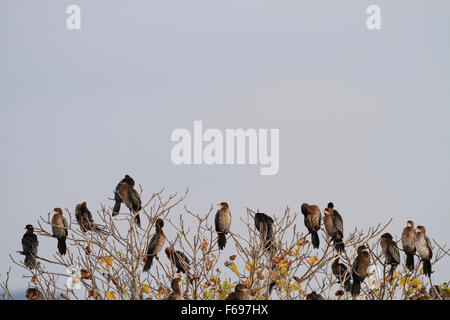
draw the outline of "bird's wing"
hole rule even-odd
[[[136,209],[135,211],[139,211],[141,208],[141,200],[138,193],[135,189],[131,189],[133,190],[130,190],[130,195],[129,193],[130,200],[133,206],[133,208],[137,208]]]
[[[430,239],[426,236],[425,235],[426,244],[429,250],[429,259],[431,259],[433,255],[432,250],[432,245]]]
[[[399,249],[395,241],[390,241],[392,242],[388,245],[388,249],[390,254],[395,262],[399,264],[400,262],[400,256]]]
[[[340,214],[336,211],[334,211],[333,216],[333,223],[336,229],[340,231],[343,235],[343,220]]]
[[[68,235],[68,225],[67,221],[63,216],[63,223],[65,230],[65,234],[67,238]]]
[[[159,233],[158,235],[157,233],[153,235],[148,245],[147,252],[147,254],[153,254],[153,253],[158,245],[159,239]]]

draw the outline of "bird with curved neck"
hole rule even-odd
[[[36,262],[37,252],[39,244],[37,237],[34,233],[34,228],[32,225],[28,224],[25,228],[27,230],[23,236],[22,241],[22,247],[23,251],[22,252],[25,256],[24,263],[27,268],[32,269],[36,268]]]
[[[57,245],[58,251],[61,255],[65,255],[67,251],[66,240],[66,239],[68,235],[68,224],[65,218],[61,209],[62,208],[55,208],[53,212],[54,212],[51,223],[52,227],[52,236],[57,238],[58,242]]]
[[[319,229],[320,229],[321,213],[320,209],[315,205],[310,205],[304,202],[301,206],[301,211],[304,216],[304,222],[306,227],[311,235],[311,239],[313,246],[313,248],[318,249],[320,244],[318,233]]]
[[[172,265],[176,267],[178,273],[180,272],[185,274],[189,271],[189,267],[190,261],[183,252],[174,250],[174,249],[170,247],[166,247],[165,252],[168,258]]]
[[[171,287],[173,291],[169,296],[167,299],[168,300],[182,300],[182,296],[181,285],[182,281],[180,278],[176,278],[171,281]]]
[[[230,212],[228,203],[224,202],[219,203],[220,208],[217,212],[215,218],[215,227],[216,231],[218,234],[218,244],[219,250],[221,250],[225,248],[227,239],[226,238],[226,234],[230,231],[231,219],[231,212]]]
[[[324,210],[324,223],[326,232],[330,236],[333,241],[335,245],[337,252],[344,252],[345,248],[343,241],[343,220],[341,216],[338,211],[334,209],[334,205],[331,201]]]
[[[274,240],[273,225],[274,221],[271,217],[264,213],[257,212],[254,217],[255,227],[259,232],[263,241],[263,244],[266,249],[270,252],[274,250]]]
[[[407,221],[407,225],[403,230],[401,239],[402,241],[402,248],[406,255],[406,266],[408,270],[412,271],[414,268],[414,256],[416,251],[415,244],[415,238],[416,232],[414,226],[414,222],[410,220]]]
[[[82,231],[83,232],[90,231],[94,231],[99,234],[106,234],[105,227],[102,227],[96,224],[95,223],[94,221],[91,213],[87,207],[87,205],[86,201],[76,205],[75,212],[75,217]]]
[[[156,232],[152,237],[149,243],[147,248],[146,259],[143,270],[145,272],[149,271],[153,263],[153,257],[158,259],[157,255],[162,249],[166,240],[166,237],[162,229],[164,225],[164,221],[159,217],[156,221],[155,226]]]
[[[236,285],[235,290],[235,291],[229,294],[225,300],[248,300],[248,287],[245,285],[240,283]]]
[[[142,209],[141,204],[141,200],[138,192],[134,188],[135,182],[129,175],[125,175],[125,177],[120,181],[116,187],[114,194],[115,205],[114,206],[112,215],[115,216],[119,214],[120,209],[122,201],[125,204],[132,214],[135,214],[135,221],[138,226],[141,226],[140,217],[138,213]]]
[[[367,247],[364,245],[360,245],[357,250],[357,256],[353,263],[353,268],[352,275],[353,281],[351,293],[354,300],[360,293],[361,283],[364,281],[368,274],[368,269],[370,265],[370,256]]]
[[[431,278],[432,271],[431,260],[433,256],[431,241],[429,239],[426,234],[426,230],[424,226],[418,226],[416,231],[415,238],[415,247],[422,261],[423,265],[423,270],[424,274]]]
[[[380,245],[382,249],[382,254],[384,255],[386,263],[390,265],[390,267],[389,276],[392,281],[395,269],[398,264],[400,264],[400,256],[399,249],[391,234],[390,233],[386,233],[381,236],[380,241]]]

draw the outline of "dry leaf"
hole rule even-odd
[[[232,261],[234,261],[236,257],[236,256],[237,255],[233,255],[228,258]]]
[[[61,297],[66,300],[70,300],[70,298],[68,297],[62,293],[61,292],[60,297]]]

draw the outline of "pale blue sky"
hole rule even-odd
[[[244,217],[246,206],[279,216],[287,205],[297,212],[302,202],[318,203],[321,208],[332,200],[344,218],[346,231],[358,226],[363,228],[395,218],[388,230],[398,238],[407,219],[426,226],[430,236],[440,242],[450,244],[448,199],[450,194],[450,26],[448,1],[194,1],[32,1],[2,0],[0,4],[0,109],[1,183],[0,272],[4,273],[11,263],[7,255],[19,249],[24,226],[58,206],[73,210],[76,203],[86,200],[92,209],[103,203],[111,205],[112,190],[126,172],[144,186],[146,196],[165,186],[168,192],[181,192],[190,187],[187,205],[194,210],[205,211],[212,204],[227,200],[233,214],[232,228],[239,231],[239,217]],[[205,128],[280,128],[280,170],[276,176],[259,176],[259,166],[175,166],[170,162],[171,132],[180,126],[192,130],[193,120],[202,120]],[[82,11],[82,31],[66,30],[66,6],[79,4]],[[366,27],[366,8],[370,3],[381,6],[382,31],[369,31]],[[55,246],[53,240],[41,241],[40,255],[52,254]],[[14,271],[11,284],[18,288],[23,285],[20,271]],[[441,281],[448,280],[449,272],[442,266],[434,276]],[[300,219],[297,227],[304,228]]]

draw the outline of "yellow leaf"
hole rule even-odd
[[[420,273],[423,274],[424,274],[423,267],[420,268]]]
[[[114,258],[110,256],[106,257],[101,257],[99,260],[99,261],[101,264],[105,263],[105,267],[108,271],[112,265],[112,264],[114,260]]]
[[[114,292],[108,291],[107,290],[106,295],[109,300],[117,300],[117,299]]]
[[[150,288],[148,284],[143,284],[141,289],[143,290],[141,291],[147,294],[151,293],[150,292]]]
[[[237,267],[236,264],[233,263],[232,267],[232,271],[239,277],[240,275]]]

